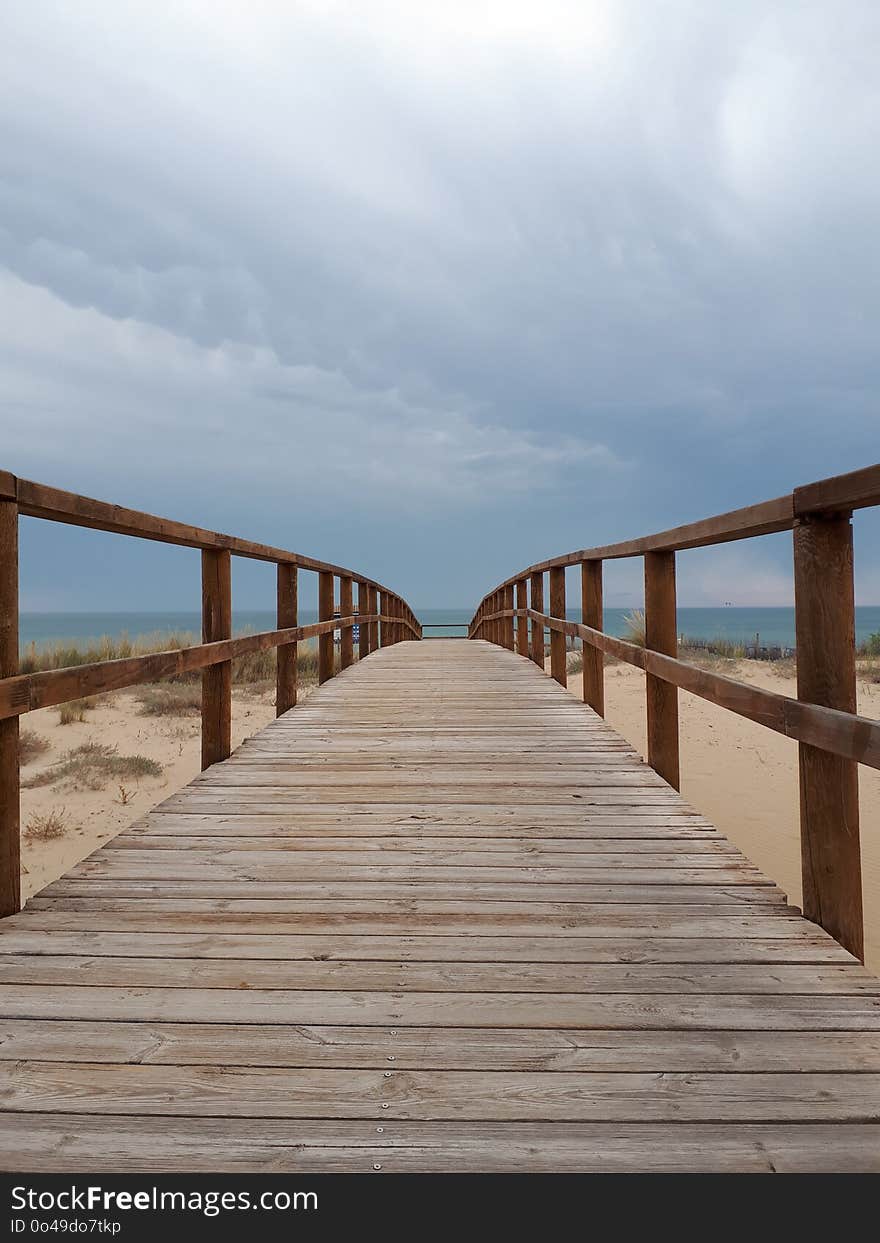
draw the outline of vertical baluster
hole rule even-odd
[[[319,648],[318,657],[318,680],[321,685],[333,677],[335,661],[333,631],[331,630],[324,634],[320,635],[318,641]],[[319,576],[319,622],[332,619],[334,611],[334,574],[328,571],[320,571]]]
[[[294,642],[279,646],[277,651],[276,688],[276,716],[281,715],[297,704],[297,664],[298,644]],[[298,571],[295,565],[282,563],[277,566],[277,628],[282,629],[298,626]]]
[[[531,658],[543,671],[544,665],[545,632],[543,621],[537,621],[532,620],[530,636]],[[544,577],[542,572],[535,572],[530,575],[530,610],[544,614]]]
[[[202,675],[202,727],[201,754],[202,770],[227,758],[231,751],[231,703],[232,661],[225,661],[205,669]],[[232,638],[231,555],[227,549],[202,550],[202,641],[208,643]]]
[[[549,574],[550,606],[549,615],[565,619],[566,606],[565,567],[552,567]],[[563,686],[567,686],[566,653],[566,637],[564,633],[556,630],[551,630],[550,644],[551,652],[551,676]]]
[[[370,652],[370,626],[363,617],[370,613],[369,594],[369,588],[364,582],[358,581],[357,608],[359,618],[358,657],[363,660]]]
[[[855,634],[852,527],[849,513],[802,517],[793,527],[798,699],[851,713],[856,712]],[[800,815],[804,915],[820,925],[858,958],[864,958],[857,763],[805,743],[799,743]]]
[[[377,615],[370,624],[370,648],[371,652],[376,651],[380,646],[380,629]],[[376,616],[380,611],[380,595],[378,589],[374,586],[369,589],[370,612]]]
[[[511,615],[501,619],[501,637],[502,645],[509,650],[514,651],[514,619],[512,615],[514,600],[513,585],[508,585],[501,590],[501,607],[506,611],[510,611]]]
[[[521,656],[528,657],[529,653],[529,624],[527,618],[519,617],[516,620],[516,650]],[[527,580],[521,579],[516,582],[515,588],[516,594],[516,610],[523,610],[528,609]]]
[[[385,621],[379,620],[377,623],[377,629],[378,647],[381,648],[387,647],[389,642],[388,627]],[[377,611],[380,618],[387,613],[387,592],[377,592]]]
[[[680,788],[678,708],[678,688],[648,672],[646,676],[646,693],[648,762],[660,776],[676,789]],[[677,655],[675,552],[662,551],[645,553],[645,611],[647,648],[673,657]]]
[[[584,625],[599,630],[603,630],[603,564],[600,559],[582,562],[582,621]],[[603,652],[584,641],[583,650],[583,700],[600,715],[604,717],[604,659]]]
[[[20,910],[20,798],[19,775],[19,717],[0,720],[0,916],[12,914]],[[18,509],[15,497],[15,480],[7,475],[8,486],[3,489],[9,495],[0,495],[0,678],[15,676],[19,670],[19,624]]]
[[[353,603],[353,585],[352,578],[348,576],[340,576],[340,614],[342,618],[351,616],[354,610]],[[353,662],[353,630],[351,626],[344,626],[341,631],[340,650],[340,669],[348,668]]]

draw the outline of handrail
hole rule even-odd
[[[880,504],[880,464],[796,488],[788,495],[641,538],[564,554],[530,566],[508,578],[483,597],[468,627],[468,638],[482,638],[519,653],[545,668],[545,627],[550,631],[550,675],[566,686],[566,634],[583,640],[583,699],[596,712],[604,716],[604,652],[646,671],[647,762],[674,787],[679,787],[678,688],[687,691],[798,741],[804,915],[821,925],[858,957],[863,957],[862,893],[858,814],[858,763],[880,769],[880,723],[856,714],[855,623],[851,511]],[[783,531],[793,531],[798,697],[791,698],[710,672],[677,657],[675,552]],[[646,639],[644,648],[603,632],[602,569],[604,560],[644,556]],[[565,619],[565,569],[580,564],[582,624]],[[549,611],[545,611],[544,574],[549,571]]]
[[[339,669],[345,669],[354,661],[354,631],[358,628],[358,658],[407,638],[422,639],[422,627],[403,597],[368,576],[331,563],[46,486],[0,471],[0,916],[20,909],[20,828],[19,717],[27,712],[83,697],[193,671],[202,670],[202,769],[227,757],[231,751],[231,661],[251,651],[277,648],[276,711],[279,716],[297,702],[297,644],[311,638],[318,638],[318,676],[321,683],[335,675],[334,632],[340,632]],[[19,669],[18,586],[18,517],[27,516],[202,550],[202,643],[186,648],[21,675]],[[272,562],[277,566],[277,629],[232,637],[231,559],[231,555]],[[319,621],[305,627],[298,624],[298,570],[318,573]],[[339,580],[339,613],[336,617],[335,580]]]

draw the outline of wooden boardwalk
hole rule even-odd
[[[829,936],[787,906],[784,895],[653,772],[617,734],[522,656],[484,642],[436,641],[387,647],[347,670],[33,899],[22,913],[0,922],[0,1168],[37,1170],[421,1171],[880,1170],[880,984]]]

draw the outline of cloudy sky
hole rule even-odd
[[[880,150],[880,8],[874,0],[415,0],[149,0],[5,0],[0,26],[0,466],[31,478],[350,564],[400,588],[416,606],[466,605],[519,566],[558,552],[647,532],[768,497],[880,458],[880,363],[878,359]],[[24,524],[23,605],[30,608],[178,608],[199,599],[195,555],[29,521]],[[790,540],[776,537],[680,558],[681,603],[788,603]],[[864,603],[880,602],[879,523],[857,518],[859,594]],[[255,567],[236,578],[240,605],[257,607],[273,597],[268,567]],[[635,602],[641,567],[632,562],[609,571],[609,602]]]

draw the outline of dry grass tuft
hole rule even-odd
[[[84,722],[86,718],[86,712],[96,705],[89,699],[78,699],[59,705],[59,725],[66,725]]]
[[[68,828],[66,809],[62,807],[43,813],[32,815],[28,821],[24,830],[24,837],[31,842],[42,842],[60,839],[65,836]]]
[[[626,641],[641,647],[646,647],[646,621],[644,609],[634,609],[624,616],[624,631],[621,637]]]
[[[153,686],[147,686],[138,690],[136,696],[140,704],[140,714],[150,716],[184,716],[200,714],[202,703],[201,684],[164,683]]]
[[[26,765],[50,749],[49,741],[29,728],[21,728],[19,738],[19,744],[20,764]]]
[[[91,741],[69,751],[60,761],[44,772],[36,774],[22,784],[25,789],[54,784],[66,780],[93,790],[102,790],[110,779],[128,778],[159,777],[164,771],[162,765],[148,757],[137,755],[119,755],[114,747]]]

